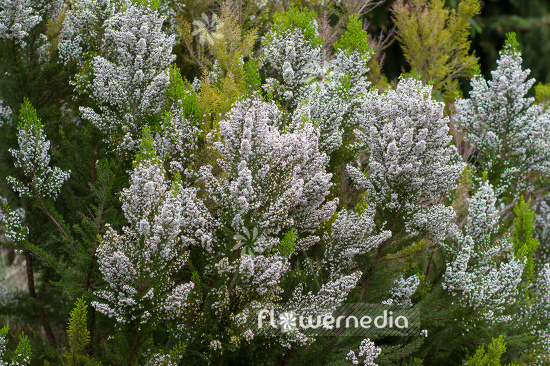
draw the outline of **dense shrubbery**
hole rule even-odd
[[[392,9],[398,39],[411,70],[394,81],[382,75],[382,45],[366,32],[363,22],[376,3],[359,1],[311,2],[306,9],[288,1],[231,1],[77,0],[69,4],[50,0],[0,0],[0,221],[3,262],[0,291],[0,365],[167,365],[238,364],[491,365],[548,365],[550,361],[550,195],[550,114],[547,85],[537,86],[537,103],[531,96],[535,81],[529,78],[515,34],[510,32],[490,79],[483,78],[468,39],[472,17],[480,12],[479,0],[462,0],[453,11],[440,0],[396,1]],[[332,336],[316,337],[296,329],[270,336],[254,333],[246,324],[258,310],[282,305],[314,317],[332,314],[345,303],[414,305],[420,313],[422,331],[416,335],[361,338]],[[464,98],[459,85],[470,77],[471,91]]]

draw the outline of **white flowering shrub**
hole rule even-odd
[[[320,143],[320,149],[328,155],[340,149],[344,144],[352,139],[353,130],[359,126],[359,121],[363,112],[361,108],[363,96],[369,92],[370,83],[365,76],[369,71],[367,63],[373,53],[366,40],[367,35],[357,17],[351,17],[347,29],[340,41],[335,44],[336,55],[328,62],[328,68],[322,76],[322,80],[316,82],[314,87],[310,94],[304,97],[308,103],[310,118],[318,123],[321,132]],[[294,112],[300,117],[304,110],[299,108]],[[338,155],[334,154],[333,160],[338,159]]]
[[[203,167],[201,174],[207,196],[214,201],[216,208],[211,216],[193,188],[184,189],[177,181],[170,189],[164,177],[165,173],[154,151],[152,136],[144,137],[143,147],[131,177],[132,185],[122,193],[122,208],[130,225],[121,235],[108,227],[97,254],[103,278],[109,285],[106,289],[95,293],[103,300],[92,303],[99,312],[114,318],[118,323],[145,324],[164,319],[176,320],[189,305],[186,301],[194,282],[177,285],[168,279],[182,269],[188,259],[189,251],[198,250],[207,258],[206,271],[216,274],[218,279],[210,288],[202,286],[201,291],[212,302],[209,308],[197,308],[199,318],[215,315],[227,319],[236,328],[229,339],[220,338],[224,344],[237,345],[244,339],[250,340],[253,335],[245,331],[235,332],[252,309],[270,306],[281,300],[281,280],[290,268],[290,256],[315,244],[320,239],[314,234],[317,227],[334,213],[336,202],[325,200],[330,184],[330,175],[323,171],[324,155],[318,151],[318,133],[310,123],[293,132],[281,133],[271,121],[274,106],[257,100],[245,100],[234,107],[230,119],[219,124],[223,142],[213,143],[221,157],[218,163],[224,174],[216,178],[212,173],[212,168]],[[301,287],[294,291],[290,301],[295,307],[322,315],[332,313],[354,287],[359,277],[355,275],[341,276],[323,285],[316,294]],[[306,342],[304,336],[294,335],[285,338],[284,342]],[[245,244],[234,240],[239,232],[240,238]],[[255,228],[251,236],[249,227]]]
[[[319,319],[319,317],[332,316],[341,304],[342,305],[350,293],[356,286],[361,276],[361,271],[356,271],[349,275],[341,275],[323,284],[317,292],[309,291],[305,291],[304,287],[300,284],[293,292],[288,302],[288,308],[300,314],[306,314],[314,319]],[[303,330],[296,329],[285,333],[282,344],[283,346],[289,348],[293,343],[299,345],[307,345],[316,340],[314,336],[303,334]]]
[[[50,41],[53,35],[48,29],[63,13],[65,6],[64,0],[6,0],[0,2],[0,54],[2,58],[2,69],[0,81],[3,85],[1,94],[0,113],[0,128],[12,121],[11,114],[18,109],[20,104],[28,97],[35,105],[38,100],[34,98],[34,92],[41,89],[44,93],[46,78],[44,73],[56,74],[59,70],[50,67],[49,63],[54,57],[55,48]],[[58,89],[47,97],[50,101],[57,98]]]
[[[548,197],[545,197],[540,203],[537,216],[536,217],[536,236],[538,241],[540,245],[540,252],[541,258],[546,264],[550,258],[550,207],[548,204]]]
[[[368,71],[367,63],[373,52],[366,42],[366,33],[362,29],[361,22],[355,17],[351,18],[346,32],[335,46],[336,55],[323,65],[320,56],[320,50],[324,40],[318,36],[317,23],[310,13],[293,8],[287,14],[278,14],[273,29],[268,33],[264,42],[264,56],[267,61],[268,71],[273,77],[267,78],[263,87],[266,92],[283,106],[286,111],[292,114],[290,126],[300,125],[303,118],[310,118],[318,124],[321,132],[320,139],[320,149],[329,155],[342,147],[344,140],[350,140],[350,134],[358,125],[362,96],[367,93],[370,85],[366,78]]]
[[[550,265],[547,261],[541,269],[540,269],[536,283],[536,300],[530,310],[536,326],[532,326],[533,332],[538,335],[537,344],[541,349],[541,353],[537,358],[536,365],[542,365],[550,361],[550,332],[547,325],[550,318]]]
[[[512,244],[508,239],[494,240],[498,223],[498,215],[495,207],[496,197],[491,185],[485,182],[476,193],[472,199],[465,229],[455,233],[457,243],[453,261],[447,265],[442,286],[454,296],[459,296],[458,300],[465,307],[475,310],[483,315],[487,321],[492,322],[510,321],[511,317],[504,314],[508,307],[515,304],[518,297],[520,284],[525,265],[525,261],[521,258],[515,258],[514,253],[508,253],[513,257],[506,261],[500,261],[499,257],[510,251]]]
[[[466,137],[475,150],[471,160],[478,171],[486,173],[489,180],[494,186],[498,197],[517,195],[522,192],[532,192],[539,188],[530,178],[535,174],[547,177],[550,172],[550,147],[548,143],[550,134],[550,113],[534,104],[534,98],[526,96],[535,82],[534,78],[527,80],[530,70],[522,70],[522,57],[514,36],[509,35],[506,45],[500,53],[497,70],[492,71],[492,80],[485,80],[480,74],[471,80],[472,90],[469,98],[456,101],[456,118]]]
[[[221,142],[214,142],[214,146],[221,156],[218,163],[224,174],[222,179],[214,177],[209,166],[201,167],[201,175],[210,198],[218,205],[218,214],[226,220],[229,228],[234,232],[239,233],[245,228],[257,227],[260,233],[252,248],[259,254],[277,245],[278,241],[274,237],[296,226],[298,238],[296,244],[296,250],[305,250],[320,239],[313,234],[323,221],[331,217],[336,207],[337,200],[326,202],[325,198],[329,192],[331,175],[324,171],[325,154],[319,152],[318,141],[318,132],[311,123],[307,122],[292,132],[280,133],[276,126],[276,106],[254,99],[248,99],[237,104],[232,111],[229,119],[220,123]]]
[[[102,239],[101,245],[97,253],[101,272],[105,281],[109,284],[107,289],[96,293],[103,301],[91,303],[99,312],[114,318],[120,323],[148,324],[168,319],[175,319],[183,313],[187,297],[193,287],[193,283],[176,284],[174,276],[184,267],[189,255],[187,248],[192,245],[208,245],[212,240],[206,229],[210,224],[211,219],[201,201],[197,199],[195,189],[184,189],[176,178],[171,184],[166,181],[165,173],[155,155],[150,131],[145,129],[140,155],[136,159],[134,171],[131,176],[131,186],[121,193],[122,209],[130,226],[125,228],[121,234],[109,227]]]
[[[10,61],[15,60],[28,72],[32,72],[32,66],[39,64],[44,64],[46,60],[52,55],[52,45],[48,42],[47,29],[47,24],[55,20],[63,11],[65,5],[62,0],[41,0],[37,1],[21,0],[5,0],[0,3],[0,39],[6,42],[12,51],[9,56]]]
[[[427,232],[434,241],[442,240],[445,236],[449,225],[455,215],[453,209],[441,203],[446,194],[455,188],[457,179],[464,168],[464,164],[456,163],[452,160],[454,152],[449,146],[449,119],[443,116],[443,104],[435,101],[431,97],[431,88],[412,78],[400,80],[395,90],[388,90],[380,95],[376,92],[368,93],[363,102],[363,116],[356,134],[360,145],[366,152],[366,162],[360,167],[349,165],[347,169],[352,180],[358,189],[366,190],[368,203],[376,206],[378,215],[388,221],[387,229],[394,231],[401,226],[411,235],[420,231]]]
[[[538,301],[535,306],[537,311],[539,311],[541,316],[545,319],[550,319],[550,264],[546,263],[541,269],[538,276],[537,280],[536,285],[538,296]]]
[[[103,1],[97,1],[79,0],[71,3],[71,7],[67,10],[59,36],[59,42],[58,47],[61,61],[66,65],[69,62],[82,59],[92,53],[103,54],[106,21],[113,17],[117,11],[121,11],[122,6],[124,2],[120,2],[107,0]]]
[[[159,157],[163,161],[168,163],[170,172],[186,172],[190,173],[189,168],[194,163],[195,153],[197,148],[195,138],[197,130],[183,114],[178,108],[173,108],[169,111],[165,112],[159,131],[154,134],[155,148]]]
[[[280,132],[277,126],[277,115],[276,106],[256,99],[245,99],[234,107],[228,120],[220,122],[220,140],[213,143],[220,156],[218,163],[221,173],[215,176],[212,167],[202,166],[200,173],[208,197],[213,201],[222,231],[218,234],[220,247],[210,249],[216,259],[215,269],[227,283],[224,287],[217,289],[216,314],[226,311],[232,303],[248,304],[253,308],[265,308],[280,301],[283,290],[281,286],[283,277],[293,272],[289,259],[310,248],[321,240],[315,233],[318,227],[332,216],[336,208],[337,200],[326,201],[331,184],[329,175],[324,170],[325,155],[319,151],[318,131],[307,121],[300,127],[291,132]],[[291,309],[317,315],[331,314],[343,302],[358,280],[357,274],[335,276],[331,282],[324,283],[315,292],[300,286],[293,291],[289,301]],[[299,332],[289,332],[282,340],[283,344],[297,343],[302,344],[312,341]],[[236,334],[230,342],[253,336],[246,333]],[[245,308],[245,313],[230,315],[235,319],[248,316]],[[309,276],[316,276],[314,269],[308,269]]]
[[[39,10],[34,6],[30,0],[3,0],[0,6],[0,38],[12,40],[15,43],[20,46],[26,46],[25,38],[29,36],[29,32],[41,21],[42,17]]]
[[[13,111],[9,106],[5,105],[4,106],[4,101],[0,100],[0,127],[11,122],[12,114],[13,116]]]
[[[503,361],[545,366],[550,358],[550,271],[548,263],[550,208],[548,197],[548,137],[550,86],[537,87],[537,104],[528,96],[534,81],[529,80],[513,37],[509,38],[490,81],[476,75],[470,95],[453,105],[456,94],[441,94],[440,85],[456,86],[469,59],[467,34],[480,0],[460,0],[455,11],[439,1],[407,0],[393,7],[394,15],[405,8],[410,16],[396,31],[396,39],[433,51],[431,66],[407,56],[411,66],[423,75],[386,81],[381,52],[391,41],[376,37],[378,13],[367,12],[380,2],[354,0],[301,2],[304,8],[292,7],[296,2],[269,0],[218,1],[100,0],[0,1],[0,253],[0,311],[15,329],[31,330],[19,349],[7,340],[7,327],[0,330],[0,365],[18,364],[155,365],[341,364],[430,366],[463,364],[482,357],[489,336]],[[358,304],[387,305],[414,315],[399,338],[375,329],[348,330],[323,323],[348,308],[354,316]],[[262,309],[266,328],[275,322],[277,330],[258,329]],[[441,36],[428,45],[423,44],[426,32]],[[445,76],[426,86],[428,75]],[[38,354],[30,355],[29,344],[37,344]],[[79,310],[69,311],[76,298]]]
[[[198,147],[197,136],[199,131],[194,110],[186,111],[188,100],[193,98],[192,92],[185,90],[181,76],[180,71],[177,67],[170,67],[170,84],[165,91],[166,102],[163,108],[163,112],[162,121],[159,128],[154,134],[154,141],[156,153],[160,160],[165,163],[167,171],[174,173],[179,172],[187,176],[192,174],[191,169],[194,164]]]
[[[94,102],[95,107],[81,107],[80,109],[84,118],[90,121],[104,133],[107,141],[119,151],[136,151],[139,147],[139,134],[143,126],[158,120],[165,101],[164,92],[170,81],[168,67],[176,58],[171,52],[176,39],[162,31],[163,17],[149,7],[130,3],[122,10],[114,13],[105,23],[102,54],[94,57],[91,65],[93,82],[86,84],[86,75],[81,75],[79,82]]]
[[[264,42],[264,55],[268,66],[276,76],[267,78],[263,87],[266,92],[271,95],[285,107],[294,109],[304,97],[309,94],[311,88],[308,84],[314,79],[323,75],[324,71],[321,65],[321,54],[322,38],[318,37],[317,23],[314,13],[292,8],[286,13],[276,13],[273,26],[266,36]]]
[[[22,196],[37,197],[49,197],[56,198],[63,184],[70,177],[70,171],[66,172],[57,167],[49,167],[50,157],[49,151],[50,149],[50,141],[47,141],[42,124],[30,102],[27,99],[22,106],[20,112],[20,117],[18,125],[18,141],[19,149],[10,149],[10,152],[13,156],[15,160],[14,166],[20,169],[26,180],[23,182],[13,177],[8,177],[7,180],[12,186],[12,188]]]

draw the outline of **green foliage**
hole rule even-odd
[[[522,196],[514,209],[516,216],[514,220],[514,234],[512,238],[514,252],[517,258],[526,258],[526,263],[524,271],[524,275],[529,282],[535,281],[535,265],[534,254],[539,245],[537,239],[533,238],[535,219],[535,213],[529,209],[530,200],[526,203]]]
[[[224,25],[219,27],[216,32],[219,36],[213,39],[212,43],[209,47],[209,51],[212,57],[212,64],[217,66],[216,74],[221,72],[221,76],[226,76],[230,73],[241,78],[244,72],[242,62],[242,58],[249,56],[254,46],[257,36],[257,29],[253,29],[249,31],[244,31],[240,25],[236,16],[229,6],[225,5],[222,9],[219,22]]]
[[[405,365],[409,366],[423,366],[423,360],[418,358],[412,358],[410,362]]]
[[[172,105],[178,105],[182,112],[184,117],[190,120],[195,125],[199,124],[201,116],[197,100],[197,95],[194,91],[190,90],[190,86],[187,87],[181,75],[180,70],[176,65],[171,65],[169,70],[170,80],[170,85],[164,90],[166,101],[167,101],[166,105],[168,108]]]
[[[411,66],[411,72],[419,74],[426,85],[432,80],[435,91],[443,92],[445,100],[450,102],[460,96],[457,78],[462,77],[470,78],[479,72],[477,57],[468,54],[470,43],[468,37],[470,33],[471,19],[480,12],[480,0],[462,0],[459,4],[457,10],[446,8],[443,0],[409,0],[406,5],[404,0],[398,0],[393,9],[394,19],[397,29],[396,37],[401,44],[406,60]]]
[[[217,30],[219,37],[213,39],[213,43],[209,47],[209,52],[212,58],[208,67],[209,71],[205,71],[201,80],[200,90],[197,97],[198,108],[203,119],[203,133],[204,137],[213,128],[217,128],[217,123],[224,118],[233,105],[243,94],[246,90],[245,71],[242,60],[250,55],[252,51],[257,38],[257,30],[253,29],[247,32],[243,31],[232,9],[228,6],[223,6],[219,21],[224,25]]]
[[[179,68],[175,65],[171,65],[169,71],[170,81],[170,85],[164,90],[165,96],[168,102],[176,102],[182,99],[186,93],[185,85],[181,76]]]
[[[363,30],[362,22],[358,19],[358,14],[354,14],[349,17],[349,22],[347,26],[347,30],[340,39],[340,40],[334,43],[334,47],[335,51],[343,50],[349,55],[355,51],[359,52],[369,58],[373,52],[367,41],[367,32]]]
[[[172,180],[172,182],[171,191],[172,191],[174,195],[176,195],[180,192],[182,184],[182,180],[180,172],[177,172],[174,176]]]
[[[291,255],[294,251],[294,249],[296,242],[296,235],[293,227],[291,230],[287,232],[282,240],[275,250],[279,252],[282,256],[286,257]]]
[[[244,80],[246,87],[246,91],[249,96],[255,92],[261,92],[261,80],[258,69],[259,68],[257,60],[251,59],[246,63],[245,71]]]
[[[510,32],[506,34],[507,37],[503,51],[504,54],[517,55],[521,54],[522,53],[518,50],[519,44],[516,39],[516,35],[514,32]]]
[[[492,342],[488,345],[486,350],[484,345],[481,345],[474,355],[466,361],[465,366],[501,366],[501,359],[502,355],[506,352],[506,346],[502,334],[496,339],[492,338]],[[510,364],[509,366],[514,366]]]
[[[345,74],[341,79],[338,86],[336,91],[341,98],[344,98],[349,97],[349,92],[352,86],[352,79],[349,74]]]
[[[31,353],[31,348],[28,337],[22,332],[19,337],[19,342],[14,353],[12,360],[12,365],[21,365],[21,366],[30,364],[30,360],[32,352]]]
[[[21,108],[19,114],[19,118],[17,128],[23,130],[28,130],[34,126],[37,130],[38,137],[39,136],[43,135],[43,127],[41,122],[37,115],[36,109],[35,109],[27,98],[24,98],[24,102],[21,104]]]
[[[145,126],[142,130],[142,137],[141,141],[140,150],[135,159],[133,165],[137,166],[140,162],[148,160],[159,163],[158,157],[157,157],[152,134],[151,130],[149,126]]]
[[[546,84],[540,83],[534,87],[535,91],[535,97],[536,103],[540,105],[546,110],[550,104],[550,84]]]
[[[68,335],[69,350],[64,355],[66,366],[73,366],[86,365],[87,357],[83,355],[84,349],[90,342],[90,333],[87,327],[87,306],[83,297],[76,300],[75,306],[70,314],[67,331]]]
[[[153,10],[159,10],[160,8],[161,0],[132,0],[135,4],[140,5],[147,7],[148,6],[149,7]]]
[[[188,91],[183,94],[179,104],[181,108],[184,117],[189,119],[193,125],[198,125],[200,121],[200,111],[197,100],[197,94],[192,91]]]
[[[186,345],[182,342],[181,342],[177,344],[169,351],[170,358],[175,362],[179,362],[181,359],[186,350]]]
[[[305,38],[309,41],[312,47],[316,48],[320,48],[324,42],[323,38],[317,35],[316,19],[317,15],[314,11],[310,11],[305,8],[293,7],[286,12],[282,12],[274,14],[273,19],[273,34],[276,35],[288,32],[292,32],[296,29],[301,29]],[[267,37],[265,41],[269,44],[271,38]]]

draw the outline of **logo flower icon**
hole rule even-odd
[[[224,25],[223,21],[219,21],[216,14],[212,15],[211,20],[207,15],[202,12],[202,20],[194,20],[193,23],[195,29],[192,34],[194,36],[198,36],[200,44],[203,45],[206,43],[210,44],[212,46],[214,43],[214,39],[218,39],[223,38],[223,35],[219,32]]]
[[[292,331],[290,330],[296,329],[297,323],[297,319],[296,314],[292,311],[288,311],[290,312],[285,312],[279,315],[279,319],[280,319],[279,323],[281,327],[282,332]]]
[[[233,250],[241,249],[241,255],[249,254],[253,257],[255,256],[252,247],[252,245],[258,236],[258,229],[255,227],[253,228],[252,233],[245,227],[243,227],[243,231],[244,235],[238,234],[234,235],[233,239],[239,242],[233,247]]]

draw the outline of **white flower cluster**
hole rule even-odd
[[[360,364],[366,366],[377,366],[377,364],[373,361],[381,355],[382,351],[380,347],[375,346],[375,343],[369,339],[364,339],[361,343],[359,347],[359,351],[357,355],[354,350],[350,350],[346,356],[346,360],[351,362],[354,365],[358,365]]]
[[[21,196],[25,195],[31,197],[40,196],[56,198],[63,184],[70,177],[70,171],[64,171],[57,167],[49,167],[50,157],[49,153],[50,145],[50,141],[47,141],[42,124],[37,117],[34,109],[27,100],[22,108],[18,130],[18,141],[19,149],[11,149],[9,150],[15,160],[14,164],[16,168],[20,168],[27,179],[28,183],[22,182],[13,177],[7,177],[7,181],[11,184],[13,189],[18,192]]]
[[[130,4],[122,11],[117,12],[105,21],[105,35],[102,47],[103,55],[94,57],[92,64],[93,72],[93,82],[88,88],[97,109],[81,106],[83,117],[89,120],[106,134],[108,142],[120,150],[137,151],[142,127],[154,116],[159,114],[165,101],[164,90],[169,84],[168,68],[175,58],[171,51],[176,41],[173,35],[169,36],[163,32],[162,27],[164,19],[149,7]]]
[[[260,253],[267,247],[266,242],[272,247],[280,241],[275,237],[293,227],[297,227],[299,236],[297,248],[305,249],[315,243],[318,239],[309,235],[315,232],[321,223],[331,217],[336,207],[337,201],[324,202],[329,192],[331,175],[324,171],[325,155],[319,152],[318,144],[319,132],[308,122],[292,132],[280,133],[273,119],[277,116],[276,106],[254,99],[248,99],[239,103],[232,109],[230,119],[220,122],[220,132],[223,142],[215,142],[214,145],[222,157],[218,162],[224,173],[222,179],[214,176],[209,166],[202,167],[200,172],[209,197],[218,205],[218,214],[226,220],[229,227],[236,233],[241,232],[243,227],[257,227],[261,233],[254,245],[256,252]]]
[[[244,293],[256,295],[266,301],[274,301],[278,299],[279,291],[273,291],[273,289],[278,289],[281,278],[288,269],[289,263],[278,254],[269,257],[259,256],[253,258],[250,256],[243,256],[240,261],[237,261],[239,278],[239,282],[235,288],[235,294]]]
[[[221,286],[213,289],[211,294],[217,299],[210,307],[216,315],[228,314],[228,320],[233,334],[229,341],[236,346],[243,340],[250,342],[254,335],[247,326],[248,321],[256,316],[256,312],[263,308],[274,308],[282,293],[281,282],[282,278],[289,269],[289,259],[276,255],[260,255],[252,257],[251,255],[242,255],[230,264],[227,257],[222,258],[212,269],[216,276],[223,279]],[[207,315],[209,309],[204,309]],[[221,349],[221,344],[215,343]],[[235,307],[236,303],[240,306]]]
[[[507,261],[498,263],[497,259],[504,253],[508,253],[512,245],[506,238],[491,244],[491,236],[495,231],[498,224],[498,216],[495,206],[496,198],[491,185],[485,182],[476,193],[472,199],[464,232],[458,230],[455,234],[458,247],[455,251],[453,261],[448,263],[444,276],[443,287],[454,296],[460,295],[459,300],[463,306],[472,308],[483,314],[488,322],[499,322],[509,320],[509,316],[500,315],[505,311],[506,307],[515,303],[525,264],[524,260],[513,257]]]
[[[392,297],[382,302],[384,304],[390,305],[395,304],[403,306],[403,305],[407,305],[412,306],[411,300],[411,296],[415,293],[420,283],[419,277],[415,274],[405,279],[402,275],[394,281],[394,286],[391,291]]]
[[[295,108],[304,97],[310,94],[310,87],[308,83],[311,79],[320,76],[324,73],[320,66],[321,62],[321,48],[312,46],[312,41],[306,38],[302,29],[295,26],[285,30],[277,29],[272,30],[265,36],[268,41],[265,46],[264,53],[267,64],[275,75],[281,76],[280,80],[273,78],[267,78],[263,87],[266,92],[274,94],[286,107]],[[313,26],[317,27],[316,21],[312,18]]]
[[[179,316],[187,305],[187,296],[194,286],[193,282],[176,285],[174,277],[184,265],[188,257],[187,248],[192,245],[203,246],[210,246],[213,238],[209,235],[212,219],[196,195],[196,190],[189,188],[185,189],[177,182],[173,182],[171,187],[164,177],[164,172],[157,160],[147,159],[140,162],[133,171],[131,178],[131,186],[122,192],[122,208],[129,224],[120,235],[109,227],[97,252],[100,269],[104,279],[109,285],[105,290],[95,293],[105,302],[92,302],[93,306],[100,312],[114,318],[121,323],[135,320],[141,323],[153,323],[158,320],[174,319]]]
[[[477,253],[486,252],[490,249],[491,243],[491,235],[497,232],[499,221],[499,217],[496,208],[496,203],[497,199],[492,186],[486,181],[478,190],[473,198],[469,203],[467,220],[464,232],[469,237],[474,244],[474,248]]]
[[[192,174],[188,169],[192,164],[195,158],[195,152],[197,147],[196,136],[198,129],[196,126],[192,125],[190,121],[184,117],[181,110],[177,106],[173,106],[165,115],[159,131],[154,136],[154,143],[156,153],[160,160],[169,162],[168,170],[172,173],[180,172],[187,175]]]
[[[314,294],[310,291],[303,294],[303,289],[300,284],[290,298],[288,303],[288,307],[298,313],[311,315],[315,317],[329,315],[335,312],[338,307],[342,304],[351,290],[355,287],[361,276],[361,272],[357,271],[350,275],[343,275],[336,279],[323,284],[318,292]]]
[[[7,346],[8,341],[6,337],[3,333],[0,333],[0,366],[9,366],[9,363],[8,363],[3,360],[5,352],[6,352]]]
[[[308,117],[317,122],[321,131],[320,150],[329,154],[342,146],[343,133],[346,129],[352,131],[358,127],[362,112],[361,107],[362,97],[368,93],[370,84],[366,78],[366,73],[370,70],[365,66],[370,54],[365,55],[356,50],[350,54],[341,49],[328,64],[328,69],[318,71],[324,78],[313,85],[311,92],[303,96],[308,109]],[[294,120],[299,122],[304,112],[302,108],[296,108]]]
[[[26,63],[35,61],[27,59],[28,58],[37,60],[41,62],[45,60],[45,56],[49,54],[51,45],[48,42],[48,36],[45,34],[37,34],[36,29],[40,29],[39,25],[54,19],[61,13],[65,5],[64,0],[38,0],[34,1],[26,0],[2,0],[0,3],[0,39],[8,40],[11,43],[9,47],[17,47],[14,50],[20,62]]]
[[[547,330],[543,330],[536,332],[539,337],[537,344],[542,348],[542,352],[537,356],[537,361],[531,364],[534,366],[542,366],[547,365],[550,359],[550,330],[546,329]]]
[[[520,52],[509,43],[500,54],[497,70],[492,71],[492,80],[486,81],[480,74],[472,79],[470,98],[457,101],[456,106],[457,113],[456,118],[471,144],[476,150],[473,160],[479,170],[487,172],[489,178],[494,185],[496,194],[500,197],[505,192],[514,195],[519,192],[534,190],[533,183],[527,178],[535,174],[550,175],[550,111],[546,111],[534,104],[534,98],[525,97],[536,80],[526,80],[531,71],[521,69],[522,59]]]
[[[179,363],[170,356],[171,355],[163,354],[156,353],[150,356],[149,356],[147,361],[144,366],[178,366]]]
[[[550,208],[548,196],[541,200],[538,212],[535,218],[536,222],[536,229],[535,233],[537,240],[539,243],[539,248],[541,255],[541,262],[548,262],[550,259]]]
[[[420,80],[409,78],[400,80],[395,90],[391,89],[379,94],[374,91],[365,96],[362,107],[364,115],[360,122],[360,128],[355,132],[361,148],[365,150],[368,158],[362,169],[349,165],[347,170],[351,178],[359,188],[368,190],[368,203],[377,205],[377,212],[384,217],[392,218],[397,215],[404,218],[407,230],[412,234],[422,230],[429,234],[432,240],[437,242],[443,239],[447,233],[448,226],[455,216],[454,210],[439,203],[446,194],[455,188],[457,179],[464,168],[464,164],[452,162],[451,157],[454,151],[449,146],[449,119],[443,117],[443,103],[436,102],[431,97],[431,86],[423,86]]]
[[[11,122],[11,118],[13,114],[13,110],[8,106],[5,106],[3,100],[0,100],[0,127]]]
[[[7,200],[0,197],[0,228],[3,228],[3,233],[6,238],[12,242],[16,244],[21,244],[27,241],[29,233],[28,227],[23,224],[24,217],[25,213],[22,208],[15,210],[11,210],[7,204]]]
[[[317,130],[308,122],[290,132],[280,132],[276,126],[279,114],[275,105],[255,99],[248,99],[236,104],[227,120],[220,122],[220,141],[212,142],[220,157],[218,164],[221,171],[214,176],[212,167],[204,166],[198,174],[204,183],[205,197],[214,203],[211,215],[194,188],[184,188],[175,181],[170,188],[160,161],[152,150],[165,151],[149,141],[151,152],[139,154],[131,179],[131,186],[122,193],[122,208],[129,224],[120,235],[109,226],[97,254],[101,273],[108,286],[95,294],[104,300],[94,302],[93,306],[100,312],[114,318],[121,323],[133,321],[148,323],[180,316],[194,283],[175,284],[174,277],[187,260],[190,246],[198,247],[209,259],[205,271],[218,279],[211,289],[202,288],[213,301],[208,308],[198,309],[198,316],[229,314],[234,333],[229,342],[236,345],[242,340],[250,341],[255,335],[244,327],[249,314],[246,309],[274,306],[280,299],[282,278],[290,269],[289,256],[301,249],[306,249],[321,239],[314,234],[318,227],[333,215],[337,201],[325,201],[332,183],[324,167],[326,156],[319,151]],[[322,285],[316,293],[304,292],[302,288],[294,292],[290,301],[300,309],[322,315],[332,313],[355,286],[360,276],[358,272],[347,276],[341,275]],[[282,342],[306,342],[304,336],[286,337]],[[251,255],[241,250],[240,245],[249,246]],[[142,150],[147,147],[144,136]]]
[[[372,55],[372,51],[342,49],[338,50],[333,58],[323,64],[320,45],[314,37],[318,37],[316,21],[312,17],[309,31],[293,25],[283,25],[276,24],[266,36],[264,54],[268,71],[273,77],[267,78],[263,87],[267,92],[272,94],[291,116],[291,129],[300,125],[304,119],[310,119],[319,125],[320,133],[320,150],[330,155],[342,146],[345,131],[351,133],[359,124],[363,96],[368,93],[370,84],[365,76],[368,72],[367,61]]]
[[[380,244],[392,236],[391,231],[386,230],[376,235],[372,233],[376,228],[374,217],[375,213],[372,207],[367,207],[364,211],[359,214],[354,212],[342,211],[338,213],[338,216],[332,226],[331,231],[325,238],[325,251],[323,261],[332,279],[343,271],[349,270],[353,265],[355,256],[366,253],[373,249],[377,248]]]
[[[299,284],[292,294],[289,300],[285,305],[285,308],[289,309],[291,314],[307,314],[310,323],[316,321],[313,319],[321,319],[326,316],[332,316],[338,307],[343,304],[350,292],[357,284],[361,276],[361,272],[356,272],[350,275],[341,276],[337,279],[324,283],[316,293],[309,291],[305,292],[303,284]],[[291,327],[283,332],[279,340],[283,347],[291,348],[292,344],[303,345],[310,344],[315,341],[315,337],[311,335],[306,335],[303,328],[299,327]]]
[[[28,36],[30,31],[42,20],[42,18],[37,9],[32,6],[33,1],[27,0],[2,0],[0,3],[0,38],[12,40],[19,46],[24,47],[27,43],[23,40]]]
[[[536,356],[537,360],[530,363],[535,366],[540,366],[547,365],[550,360],[550,328],[548,325],[550,321],[550,263],[541,260],[534,289],[532,286],[534,296],[532,299],[522,310],[524,310],[521,315],[520,320],[532,320],[528,326],[531,330],[531,334],[536,335],[535,347],[542,351]],[[525,326],[525,323],[519,321],[520,326]]]
[[[58,47],[61,60],[65,65],[70,62],[81,58],[88,52],[92,51],[99,52],[102,48],[102,36],[104,32],[105,22],[113,16],[117,10],[117,5],[122,6],[122,2],[107,0],[78,0],[72,2],[70,7],[67,11],[59,37],[59,42]]]
[[[550,321],[550,263],[545,263],[541,269],[538,275],[536,285],[536,289],[538,297],[535,306],[535,308],[541,318]]]

